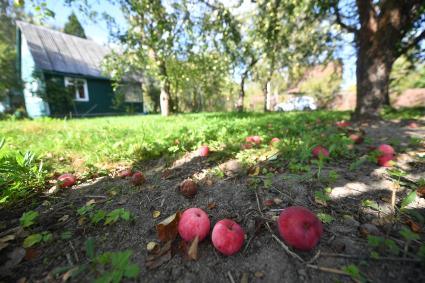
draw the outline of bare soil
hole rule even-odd
[[[168,167],[163,159],[140,164],[148,182],[140,186],[133,186],[129,180],[111,176],[100,178],[48,196],[38,196],[29,202],[23,202],[11,208],[0,210],[1,237],[11,234],[16,235],[16,239],[0,252],[0,282],[58,282],[63,280],[62,276],[53,276],[53,270],[58,267],[78,265],[87,261],[85,242],[89,237],[95,238],[96,254],[108,251],[133,250],[132,261],[142,269],[138,281],[143,282],[349,282],[353,280],[340,270],[353,263],[360,269],[363,278],[371,282],[425,282],[424,265],[414,258],[416,245],[407,250],[407,259],[401,255],[391,257],[385,254],[379,259],[370,258],[371,249],[367,242],[366,235],[377,235],[392,239],[403,248],[404,243],[399,231],[405,223],[405,218],[394,218],[391,201],[394,186],[385,169],[368,162],[362,164],[358,170],[349,171],[351,160],[333,160],[326,164],[322,173],[325,177],[330,170],[336,171],[339,177],[332,187],[329,201],[325,204],[315,201],[314,192],[326,186],[321,181],[305,173],[290,174],[280,160],[267,162],[260,166],[276,171],[269,186],[253,185],[253,180],[265,178],[261,175],[249,176],[246,169],[234,170],[221,177],[210,174],[208,170],[220,163],[188,154]],[[155,226],[166,217],[190,207],[198,207],[208,212],[212,225],[222,218],[235,219],[246,231],[246,241],[241,251],[233,256],[227,257],[216,252],[209,238],[199,244],[199,261],[188,260],[179,248],[179,239],[175,240],[171,259],[154,269],[148,269],[146,265],[148,241],[158,241]],[[287,252],[273,236],[278,234],[275,220],[282,209],[292,205],[302,205],[317,213],[325,213],[335,217],[334,221],[325,225],[324,235],[314,251],[304,252],[293,251],[302,258],[303,263]],[[53,235],[54,240],[31,249],[24,259],[8,268],[4,267],[13,251],[22,245],[22,239],[29,234],[14,228],[19,226],[19,217],[30,208],[41,213],[38,223],[31,233],[49,230]],[[368,125],[364,130],[372,145],[397,140],[400,148],[406,148],[412,136],[425,139],[425,125],[410,130],[399,120]],[[119,207],[130,211],[135,218],[130,222],[120,221],[112,225],[82,223],[76,210],[92,199],[96,201],[95,208],[109,211]],[[425,160],[417,158],[417,154],[424,154],[424,147],[398,154],[398,165],[408,173],[406,179],[415,181],[425,177]],[[178,192],[177,185],[188,176],[198,181],[199,189],[194,198],[188,199]],[[425,199],[418,197],[407,209],[416,210],[425,217]],[[94,272],[68,279],[72,282],[89,282],[99,275]],[[371,150],[368,144],[355,146],[356,155],[361,156]],[[405,197],[408,191],[403,186],[396,191],[397,205]],[[379,210],[366,207],[361,202],[366,199],[375,201],[379,206]],[[70,231],[73,238],[61,241],[60,233]],[[264,206],[264,200],[275,199],[273,206]],[[151,215],[155,210],[161,213],[157,219]],[[266,228],[265,222],[270,223],[271,231]],[[420,231],[423,240],[424,227]]]

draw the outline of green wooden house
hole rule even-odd
[[[110,78],[103,73],[101,69],[102,61],[111,50],[106,47],[98,44],[93,41],[62,33],[58,31],[19,21],[17,21],[17,64],[24,85],[23,92],[27,112],[30,117],[55,116],[63,116],[68,115],[84,117],[88,116],[111,115],[129,113],[143,113],[143,98],[141,84],[138,80],[127,80],[120,91],[114,92]]]

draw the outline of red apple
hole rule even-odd
[[[389,155],[382,155],[377,158],[377,164],[382,167],[391,167],[393,163],[394,157],[395,156]]]
[[[137,171],[132,175],[132,176],[131,180],[134,186],[135,185],[140,185],[144,183],[145,182],[145,178],[143,174],[141,173],[143,172]]]
[[[216,223],[213,229],[211,238],[213,244],[215,248],[223,254],[229,256],[234,254],[238,252],[241,248],[244,242],[244,232],[240,225],[234,221],[229,219],[223,219]]]
[[[253,144],[257,144],[257,145],[261,143],[261,137],[259,136],[250,136],[246,138],[246,142],[253,143]]]
[[[207,157],[209,153],[209,147],[207,146],[201,146],[198,150],[198,152],[199,156],[203,157]]]
[[[132,175],[132,170],[130,169],[125,169],[118,172],[119,177],[124,178],[133,176]]]
[[[380,144],[377,149],[381,154],[381,155],[386,156],[393,156],[395,153],[395,151],[393,147],[387,144]]]
[[[413,122],[410,122],[407,126],[409,128],[413,128],[411,129],[415,128],[419,128],[418,127],[417,123]]]
[[[76,177],[72,174],[67,173],[59,176],[57,180],[60,188],[67,188],[73,186],[76,182]]]
[[[359,144],[363,143],[364,139],[362,135],[360,134],[350,134],[349,137],[349,139],[353,141],[355,144]]]
[[[208,235],[210,228],[210,221],[207,214],[203,210],[199,208],[190,208],[185,210],[181,216],[180,220],[178,224],[178,232],[182,239],[188,242],[193,241],[197,235],[201,242]]]
[[[270,140],[270,145],[274,145],[275,143],[279,143],[280,141],[280,139],[276,137],[274,138],[272,138],[271,142]]]
[[[250,143],[244,143],[246,144],[242,144],[241,147],[242,150],[251,149],[252,148],[252,144]]]
[[[287,244],[301,251],[310,251],[317,245],[323,232],[323,228],[322,224],[315,214],[303,207],[297,206],[293,206],[287,208],[282,211],[278,219],[278,229],[281,236]]]
[[[352,125],[350,122],[346,121],[337,121],[335,125],[340,128],[343,128],[348,127]]]
[[[321,154],[322,155],[325,157],[329,157],[329,151],[324,147],[320,145],[316,145],[312,150],[312,154],[314,158],[319,158]]]

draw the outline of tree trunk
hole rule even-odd
[[[161,86],[160,99],[161,116],[169,116],[170,112],[169,107],[170,93],[170,89],[168,79],[165,79]]]
[[[271,110],[271,90],[270,79],[269,77],[263,87],[264,103],[264,109],[263,107],[264,112],[267,112]]]
[[[244,110],[244,106],[245,88],[245,83],[246,75],[244,74],[241,80],[240,86],[240,90],[238,99],[236,104],[236,108],[237,112],[243,112]]]

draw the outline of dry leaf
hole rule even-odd
[[[239,282],[244,283],[248,283],[249,281],[249,274],[245,272],[242,274],[241,281]]]
[[[180,219],[181,213],[182,212],[178,211],[176,213],[168,217],[156,225],[157,235],[159,240],[163,242],[169,241],[175,239],[178,233],[178,223]]]
[[[258,272],[254,272],[256,273],[254,274],[256,278],[260,278],[264,277],[264,273],[259,271],[256,271]]]
[[[147,251],[150,253],[155,253],[159,248],[159,244],[155,242],[149,242],[147,245]]]
[[[158,218],[161,214],[161,212],[157,210],[154,210],[152,213],[152,217],[154,218]]]
[[[207,207],[208,205],[208,209],[213,209],[217,207],[217,204],[214,202],[210,202],[212,203],[208,203]]]
[[[9,247],[9,243],[8,242],[15,239],[15,235],[11,234],[12,235],[3,236],[5,237],[0,238],[0,251],[7,247],[8,245]]]
[[[168,241],[153,255],[149,255],[146,260],[145,264],[148,269],[152,269],[156,268],[170,260],[172,257],[171,251],[172,241]]]
[[[68,279],[72,277],[74,272],[76,272],[77,271],[79,267],[74,267],[76,268],[73,268],[64,273],[62,277],[62,281],[64,282],[68,281]]]
[[[405,223],[410,227],[412,231],[416,233],[420,233],[421,231],[421,227],[416,223],[410,219],[407,219]]]
[[[64,222],[69,219],[69,215],[65,215],[63,216],[57,220],[60,222]]]
[[[282,199],[275,197],[277,198],[273,198],[273,202],[277,205],[279,205],[284,201]]]
[[[26,251],[24,258],[25,260],[30,261],[37,257],[41,254],[41,251],[34,248],[27,248]]]
[[[425,186],[422,187],[417,189],[416,192],[416,193],[418,197],[425,198]]]
[[[85,205],[88,206],[89,206],[96,203],[96,200],[94,199],[89,199],[91,200],[87,201]]]
[[[258,166],[254,167],[251,171],[250,169],[249,176],[257,176],[260,172],[260,168],[261,167]]]
[[[195,260],[195,262],[198,258],[198,250],[199,238],[197,235],[190,245],[189,249],[187,254],[190,260]]]
[[[83,225],[86,223],[87,218],[85,217],[81,217],[80,219],[79,217],[78,224],[78,225],[82,226]]]

